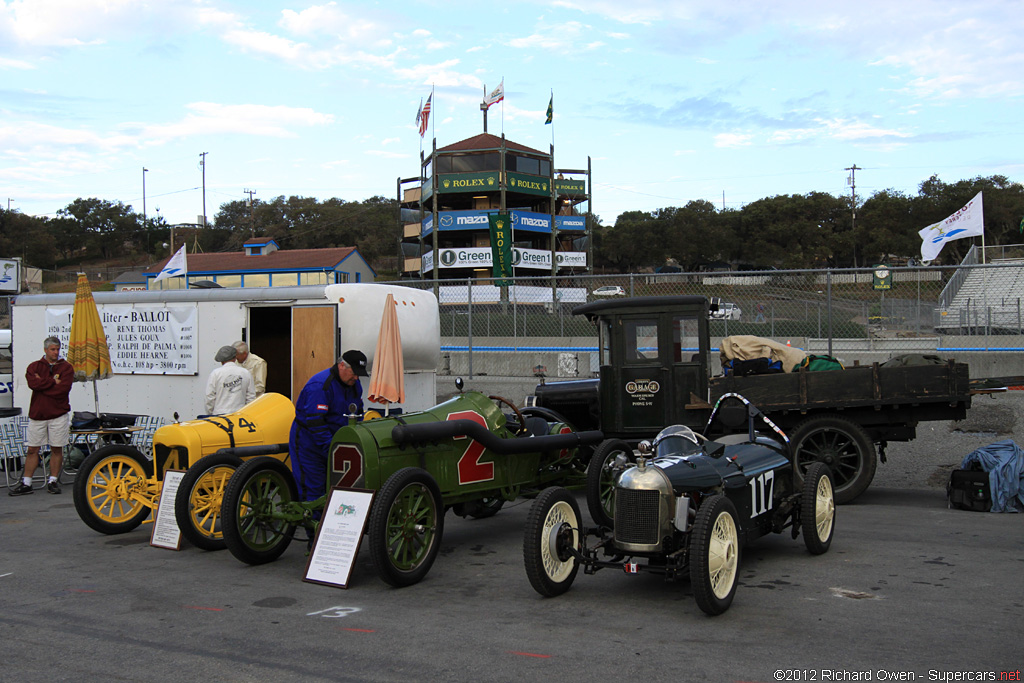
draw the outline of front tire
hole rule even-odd
[[[196,547],[209,552],[225,549],[221,521],[221,510],[225,489],[230,478],[242,463],[241,458],[233,455],[213,453],[200,459],[187,470],[180,483],[175,500],[175,518],[183,536]]]
[[[808,419],[798,424],[793,433],[792,445],[795,465],[802,479],[811,465],[817,461],[827,465],[832,473],[835,500],[838,505],[851,502],[865,491],[873,479],[877,467],[873,443],[865,431],[857,424],[847,419],[827,415]]]
[[[811,554],[818,555],[825,553],[829,548],[834,534],[835,516],[835,504],[831,474],[827,466],[822,463],[813,463],[808,469],[805,475],[801,499],[801,528],[804,538],[805,545]]]
[[[546,597],[553,597],[564,593],[571,587],[579,568],[579,560],[569,551],[580,547],[581,515],[575,499],[566,489],[559,487],[549,487],[540,494],[532,505],[527,517],[524,536],[523,555],[527,575],[532,586],[537,592]]]
[[[96,450],[83,461],[73,485],[74,505],[81,519],[91,528],[101,533],[111,535],[126,533],[138,527],[151,510],[150,506],[138,498],[139,493],[147,494],[150,464],[139,450],[131,446],[111,445]]]
[[[616,481],[624,468],[622,463],[631,464],[635,458],[631,447],[624,441],[617,439],[608,439],[601,443],[591,459],[587,470],[586,487],[587,506],[593,520],[597,525],[612,528],[614,524],[614,490]]]
[[[443,532],[444,509],[439,488],[432,476],[423,469],[408,467],[399,470],[389,477],[380,491],[371,513],[369,536],[371,556],[380,578],[391,586],[404,587],[420,582],[429,571],[438,553]]]
[[[238,468],[227,484],[221,510],[221,525],[225,545],[237,559],[251,565],[258,565],[276,560],[286,550],[292,539],[296,524],[274,516],[282,506],[298,498],[297,486],[291,472],[284,463],[272,457],[259,457],[246,462]]]
[[[740,556],[740,549],[736,508],[724,495],[716,494],[705,500],[698,510],[689,541],[689,564],[691,584],[695,599],[701,610],[712,616],[720,614],[728,609],[734,597]]]

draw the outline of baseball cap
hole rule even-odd
[[[218,362],[224,363],[235,359],[236,355],[236,349],[232,346],[222,346],[217,352],[215,356],[215,361]]]
[[[367,358],[363,352],[356,350],[348,350],[342,356],[342,360],[351,367],[354,373],[358,376],[368,376],[367,367]]]

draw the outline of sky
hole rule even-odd
[[[820,192],[849,196],[852,166],[859,201],[887,188],[913,195],[933,173],[946,182],[996,174],[1024,182],[1024,1],[864,0],[858,3],[634,0],[520,0],[514,3],[443,1],[275,2],[260,0],[0,0],[0,203],[26,214],[51,217],[80,196],[120,202],[172,223],[195,223],[205,210],[211,220],[224,202],[294,195],[359,201],[377,195],[394,198],[397,179],[417,176],[419,154],[481,133],[483,94],[503,82],[506,99],[488,110],[488,131],[545,152],[554,143],[556,168],[593,168],[592,210],[608,225],[623,211],[650,211],[703,199],[731,209],[774,195]],[[434,110],[425,138],[418,135],[416,112],[432,91]],[[554,122],[545,125],[546,108],[553,96]]]

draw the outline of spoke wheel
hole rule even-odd
[[[525,567],[530,583],[537,592],[546,597],[553,597],[564,593],[571,587],[579,568],[579,561],[570,551],[579,547],[581,514],[575,499],[566,489],[559,487],[549,487],[540,494],[530,509],[525,526],[523,553]]]
[[[221,510],[225,488],[231,477],[243,461],[237,456],[224,454],[212,454],[202,458],[189,468],[181,481],[175,500],[175,515],[178,526],[185,538],[197,548],[210,551],[225,549],[221,524]]]
[[[813,463],[806,472],[803,487],[801,501],[801,530],[804,536],[805,545],[810,553],[817,555],[825,553],[829,548],[834,534],[835,516],[835,502],[830,470],[822,463]]]
[[[288,467],[279,460],[269,457],[259,457],[246,462],[238,468],[227,484],[221,510],[221,522],[224,541],[227,547],[236,558],[251,565],[258,565],[276,560],[286,550],[292,539],[297,522],[286,519],[281,513],[282,506],[298,498],[297,486]]]
[[[610,439],[602,442],[594,453],[587,470],[586,489],[587,506],[593,520],[596,524],[612,529],[614,522],[614,488],[619,476],[626,467],[632,465],[635,460],[633,449],[624,441],[617,439]]]
[[[717,615],[726,611],[731,604],[735,593],[740,551],[736,508],[725,496],[718,494],[706,499],[698,510],[689,542],[689,565],[691,584],[695,599],[700,609],[709,615]]]
[[[371,512],[369,540],[372,558],[379,576],[387,583],[396,587],[412,585],[422,580],[429,571],[438,553],[443,532],[443,513],[440,491],[433,477],[423,469],[409,467],[397,471],[388,478],[381,490]]]
[[[867,489],[875,474],[876,460],[873,445],[869,437],[859,425],[847,419],[829,416],[820,416],[803,421],[794,429],[793,444],[794,460],[801,478],[805,477],[809,467],[816,462],[824,463],[832,472],[835,499],[838,504],[851,502]]]
[[[127,532],[136,528],[150,512],[150,506],[138,498],[137,494],[146,494],[149,487],[150,464],[135,447],[121,445],[111,445],[96,450],[84,460],[80,467],[73,488],[75,508],[82,520],[91,528],[101,533],[113,535]]]

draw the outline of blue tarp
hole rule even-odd
[[[1003,440],[976,450],[965,456],[961,464],[961,469],[969,469],[973,463],[978,463],[984,471],[988,472],[992,501],[991,512],[1018,512],[1018,507],[1024,508],[1024,451],[1011,440]]]

